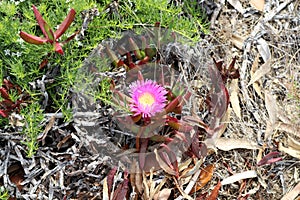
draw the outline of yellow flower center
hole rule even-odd
[[[155,100],[152,94],[147,92],[145,92],[145,93],[141,95],[138,99],[139,102],[143,107],[150,106],[155,102]]]

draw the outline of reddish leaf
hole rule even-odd
[[[114,192],[113,200],[124,200],[126,196],[129,189],[128,182],[129,184],[128,173],[129,172],[124,172],[124,179],[122,183],[120,184],[119,185],[115,191]]]
[[[47,58],[45,59],[40,63],[39,68],[39,69],[43,69],[48,63],[48,59]]]
[[[8,112],[4,110],[0,110],[0,115],[5,118],[9,117],[8,116]]]
[[[14,106],[14,102],[9,99],[5,99],[1,101],[1,106],[6,107],[10,107]]]
[[[179,175],[179,171],[177,159],[175,152],[171,150],[169,146],[165,144],[160,145],[163,146],[166,151],[166,152],[168,156],[167,158],[164,154],[162,157],[163,157],[165,161],[168,161],[165,163],[169,163],[169,166],[176,172],[176,176],[178,179]]]
[[[274,157],[279,155],[281,153],[277,152],[271,152],[269,153],[260,160],[257,164],[259,166],[265,165],[267,164],[271,164],[278,161],[282,160],[282,157],[280,157],[274,158]]]
[[[166,106],[165,111],[167,113],[172,112],[178,105],[181,101],[182,97],[180,96],[178,96],[173,100]]]
[[[198,198],[197,196],[195,200],[206,200],[207,198],[208,193],[206,192],[202,194],[199,194]]]
[[[193,136],[191,146],[192,151],[197,158],[198,156],[199,160],[201,157],[200,153],[199,138],[199,133],[197,130]]]
[[[1,97],[5,99],[10,99],[9,95],[8,94],[6,89],[2,87],[0,89]]]
[[[31,44],[32,44],[40,45],[46,43],[48,40],[47,39],[35,36],[22,31],[20,31],[20,37],[25,41]]]
[[[56,42],[55,43],[54,47],[56,52],[62,55],[64,54],[63,50],[60,44],[61,43]]]
[[[47,39],[48,40],[49,38],[47,33],[45,29],[45,25],[47,25],[47,24],[44,20],[42,16],[35,6],[33,4],[32,6],[34,13],[34,14],[39,25],[44,35]]]
[[[219,191],[221,187],[221,183],[219,180],[217,184],[211,193],[210,196],[208,196],[207,200],[216,200],[218,196]]]
[[[114,177],[117,171],[117,167],[113,167],[115,168],[112,168],[109,172],[107,176],[107,183],[109,195],[111,194],[113,186],[114,181]]]
[[[141,169],[143,169],[145,165],[145,158],[148,145],[148,143],[149,139],[147,138],[140,138],[140,147],[138,145],[137,148],[138,146],[137,150],[139,150],[139,164]],[[139,143],[139,140],[137,140],[138,141]]]
[[[3,82],[3,84],[7,90],[17,87],[15,85],[8,80],[6,79],[4,79]],[[21,92],[20,88],[17,86],[18,91]]]
[[[74,20],[75,19],[76,11],[73,9],[71,9],[67,16],[56,31],[55,32],[54,34],[56,39],[58,39],[69,27]]]
[[[78,31],[77,31],[74,33],[64,41],[60,43],[63,45],[67,43],[73,39],[80,31],[79,29]]]

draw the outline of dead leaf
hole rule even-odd
[[[280,200],[292,200],[296,199],[300,192],[300,181],[291,191],[284,195],[282,199]]]
[[[193,174],[193,175],[189,180],[184,178],[185,179],[180,179],[180,181],[181,185],[179,186],[184,187],[182,186],[186,184],[189,183],[188,184],[184,190],[185,193],[188,194],[189,194],[194,187],[197,182],[198,179],[201,172],[200,170],[199,170],[194,173],[196,174]],[[183,182],[184,181],[185,181],[188,180],[188,182]]]
[[[68,140],[72,138],[72,135],[70,134],[66,136],[65,136],[62,140],[58,142],[57,147],[58,149],[62,149],[61,148]]]
[[[264,10],[265,0],[250,0],[250,2],[251,6],[252,6],[256,9],[260,11],[263,11]]]
[[[177,176],[177,174],[175,170],[171,168],[164,162],[160,156],[157,151],[157,149],[154,149],[155,156],[158,163],[161,168],[166,172],[171,175]]]
[[[8,167],[7,172],[9,174],[9,178],[12,183],[16,185],[19,191],[22,191],[23,187],[22,182],[23,182],[25,178],[24,179],[24,174],[25,174],[23,166],[19,163],[15,163],[17,164],[13,164]]]
[[[156,185],[155,181],[151,182],[154,184],[152,184],[153,186],[150,192],[150,199],[154,198],[156,194],[158,194],[162,189],[162,188],[169,178],[165,177],[159,184],[156,188],[155,185]]]
[[[107,182],[107,177],[106,177],[103,182],[103,200],[109,200],[109,194]]]
[[[219,130],[216,130],[217,134],[217,138],[220,138],[223,134],[227,128],[228,124],[229,124],[228,122],[230,121],[230,117],[232,110],[229,106],[225,114],[222,118],[221,120],[222,124],[222,127],[221,125]]]
[[[254,74],[258,67],[259,58],[259,54],[257,54],[251,68],[250,75],[252,80]],[[257,81],[253,83],[253,87],[257,94],[263,99],[263,94],[262,96],[261,88],[258,82]]]
[[[269,117],[269,119],[272,125],[274,125],[277,120],[277,107],[276,98],[267,91],[265,91],[265,104]]]
[[[271,59],[271,55],[268,43],[262,38],[261,38],[256,42],[258,42],[258,46],[257,44],[258,51],[262,57],[265,63],[269,60]]]
[[[42,141],[42,144],[45,145],[45,139],[48,133],[54,125],[56,117],[55,119],[55,116],[54,116],[52,117],[51,118],[45,128],[45,129],[37,138],[38,141]]]
[[[149,186],[147,182],[147,178],[145,172],[143,172],[143,179],[144,193],[143,192],[144,196],[145,199],[150,199],[150,191]]]
[[[128,176],[128,172],[125,171],[124,174],[124,180],[119,184],[117,188],[114,192],[114,194],[112,200],[124,200],[127,195],[127,194],[129,190],[129,184],[128,186],[129,181]]]
[[[159,191],[160,192],[155,195],[154,196],[154,200],[168,200],[169,197],[171,193],[172,189],[164,188],[163,190]]]
[[[238,89],[239,91],[238,84],[238,79],[233,79],[230,86],[231,90],[232,90],[230,95],[230,99],[231,105],[233,109],[234,112],[241,121],[241,112],[240,103],[238,95]]]
[[[195,193],[196,192],[202,188],[211,180],[215,166],[212,164],[207,166],[203,169],[202,169],[199,177],[194,188],[191,190],[189,194]]]
[[[232,42],[234,46],[235,46],[239,49],[242,50],[244,45],[244,42],[245,38],[241,36],[234,34],[232,34],[231,42]]]
[[[254,142],[246,139],[242,139],[226,138],[218,138],[215,143],[216,147],[221,150],[225,151],[229,151],[233,149],[258,149],[261,147]]]
[[[263,76],[268,73],[271,69],[270,62],[271,64],[271,59],[270,59],[266,61],[254,74],[247,86],[248,87],[252,84],[258,80]]]
[[[193,200],[193,198],[191,197],[183,191],[182,187],[180,187],[180,184],[179,186],[178,181],[176,177],[174,176],[173,175],[173,179],[176,186],[178,190],[183,197],[184,198],[188,200]],[[182,199],[183,198],[180,197],[176,198],[176,200],[178,199]]]
[[[217,184],[211,193],[206,200],[216,200],[218,196],[218,194],[222,184],[221,183],[219,180]]]
[[[235,0],[227,0],[228,2],[229,3],[239,12],[242,14],[244,14],[245,11],[241,3],[239,2],[241,1]]]
[[[300,142],[289,136],[288,137],[287,142],[288,146],[296,150],[299,150],[300,152]]]
[[[274,126],[277,120],[277,107],[276,98],[267,91],[265,91],[265,104],[269,117],[269,121],[267,121],[267,125],[264,138],[265,140],[269,138],[271,136],[274,129]]]
[[[189,167],[190,163],[192,162],[192,158],[190,158],[188,159],[182,163],[179,164],[179,172],[180,172],[184,170]]]
[[[200,161],[199,159],[193,167],[190,167],[184,170],[181,174],[180,178],[183,178],[191,176],[197,172],[195,171],[198,171],[203,162],[203,161],[201,158]]]
[[[131,164],[130,175],[130,182],[133,188],[137,188],[136,189],[139,194],[142,194],[143,190],[142,183],[143,182],[142,173],[140,168],[136,160],[134,159]]]
[[[279,143],[278,148],[279,151],[286,153],[298,159],[300,159],[300,151],[294,149],[289,147],[287,148],[282,145],[282,143]]]
[[[245,179],[253,178],[257,177],[257,174],[255,170],[250,170],[248,171],[247,171],[235,174],[231,176],[224,179],[221,183],[221,185],[224,185],[231,184],[238,181]]]
[[[295,125],[284,123],[279,122],[277,123],[276,124],[276,129],[282,131],[289,133],[298,137],[299,137],[300,130],[300,126],[293,124]]]

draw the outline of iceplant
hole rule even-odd
[[[133,116],[140,115],[144,118],[147,118],[153,116],[157,113],[161,112],[164,108],[166,105],[166,94],[168,93],[165,88],[156,83],[155,81],[151,80],[138,80],[134,82],[129,86],[129,92],[132,98],[130,104],[131,111],[135,114]]]
[[[50,27],[45,21],[40,13],[37,9],[36,6],[32,5],[33,10],[37,21],[45,37],[43,38],[32,35],[22,31],[20,31],[20,37],[25,41],[31,44],[40,45],[47,43],[49,43],[53,45],[55,52],[56,52],[62,55],[64,54],[62,47],[63,45],[75,37],[76,33],[75,33],[68,38],[64,41],[63,42],[59,42],[58,40],[64,33],[69,27],[73,21],[76,13],[74,9],[71,9],[67,16],[64,20],[60,25],[58,29],[54,32],[53,31]]]

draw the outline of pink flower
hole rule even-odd
[[[129,86],[129,92],[131,96],[132,99],[130,103],[130,107],[132,112],[134,112],[134,116],[141,114],[143,118],[145,118],[150,117],[155,115],[155,113],[161,112],[164,108],[166,104],[166,97],[167,91],[163,87],[159,85],[155,82],[151,80],[138,80],[134,82]]]

